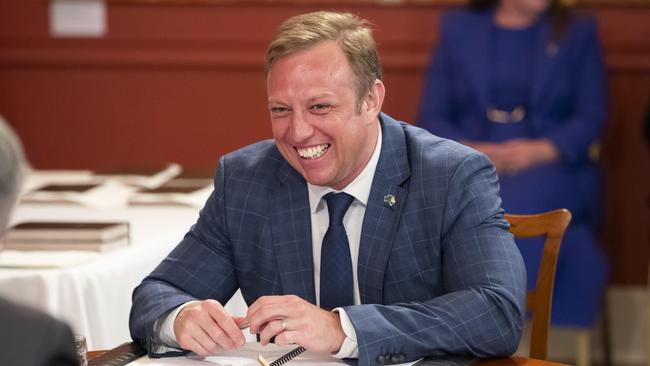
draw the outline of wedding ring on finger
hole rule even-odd
[[[281,321],[281,325],[283,329],[283,331],[286,331],[287,329],[287,323],[285,319],[282,319]]]

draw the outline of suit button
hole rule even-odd
[[[406,357],[405,356],[403,353],[399,353],[401,354],[396,354],[391,357],[391,362],[395,364],[402,363],[403,363]]]
[[[377,356],[376,360],[378,364],[383,364],[381,365],[385,364],[386,360],[386,357],[384,355],[381,355]]]

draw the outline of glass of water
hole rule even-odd
[[[85,336],[76,334],[75,333],[74,338],[76,351],[80,366],[86,366],[88,365],[87,354],[87,345]]]

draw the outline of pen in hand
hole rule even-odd
[[[248,329],[250,326],[251,325],[247,322],[246,322],[239,324],[239,329],[242,330]],[[258,334],[256,334],[256,341],[259,342],[260,342],[260,335]],[[275,337],[272,337],[269,343],[274,343]]]
[[[247,322],[244,322],[239,325],[239,329],[242,330],[248,329],[250,326],[251,325]],[[269,343],[275,343],[275,336],[269,340]],[[259,342],[260,342],[260,335],[258,334],[256,334],[256,341]]]

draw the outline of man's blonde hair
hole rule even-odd
[[[375,80],[382,80],[382,74],[380,61],[370,25],[367,21],[349,13],[343,13],[321,11],[294,16],[285,21],[280,27],[275,37],[268,47],[266,55],[265,73],[267,77],[270,70],[277,61],[285,57],[308,49],[321,42],[328,41],[334,41],[341,47],[356,77],[357,110],[360,111],[362,102]]]

